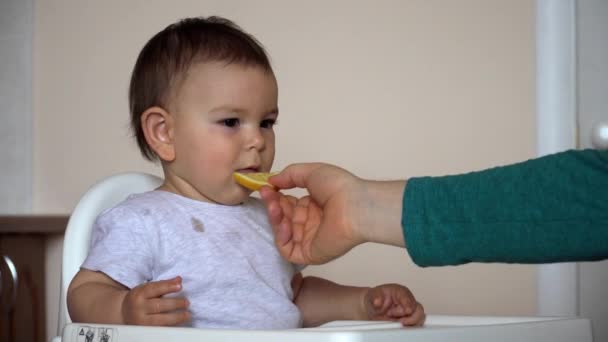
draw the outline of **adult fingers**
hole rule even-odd
[[[284,169],[278,174],[270,177],[269,182],[273,185],[280,189],[290,189],[296,187],[303,188],[307,188],[307,182],[310,176],[315,170],[324,165],[323,163],[300,163],[298,164],[291,164]]]
[[[268,186],[262,186],[259,190],[260,195],[263,202],[267,205],[271,203],[276,202],[280,199],[279,198],[280,193],[273,189],[272,187]]]
[[[286,244],[291,238],[291,231],[289,225],[282,225],[285,215],[283,206],[284,206],[290,202],[285,203],[284,195],[276,191],[269,187],[265,186],[260,189],[261,197],[266,206],[268,217],[275,236],[275,242],[278,248]],[[280,203],[283,201],[283,205]]]
[[[281,194],[266,186],[263,186],[260,190],[261,199],[265,204],[267,211],[270,223],[274,229],[281,221],[283,216],[283,212],[280,203],[280,198]]]
[[[293,239],[294,229],[292,221],[294,207],[297,200],[295,197],[287,196],[281,194],[278,201],[273,202],[268,208],[271,224],[275,237],[275,244],[279,251],[282,257],[293,262],[292,258],[295,246]]]
[[[292,227],[293,233],[292,239],[297,243],[301,243],[303,242],[305,226],[308,220],[308,206],[310,201],[310,197],[304,197],[298,201],[292,202],[295,206],[293,207],[292,220]]]
[[[287,196],[280,194],[278,203],[280,214],[280,219],[276,227],[274,227],[275,236],[275,241],[278,246],[283,246],[291,242],[292,242],[294,232],[293,228],[292,219],[295,206],[297,202],[296,198],[292,196]],[[271,223],[274,225],[276,223]]]

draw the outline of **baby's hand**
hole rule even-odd
[[[423,308],[421,304],[417,302],[413,295],[407,287],[396,284],[386,284],[369,289],[365,295],[364,302],[369,321],[370,320],[384,320],[399,321],[405,326],[419,326],[423,325],[426,316]]]
[[[162,298],[166,294],[178,292],[182,289],[181,284],[182,280],[179,276],[172,279],[152,282],[142,284],[128,291],[122,303],[122,307],[123,323],[131,325],[166,326],[177,325],[186,322],[190,320],[190,313],[186,310],[189,305],[188,299],[182,298]]]

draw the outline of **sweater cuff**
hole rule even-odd
[[[413,262],[422,267],[429,266],[428,257],[425,252],[426,250],[424,247],[423,218],[426,216],[422,209],[424,208],[424,191],[421,189],[426,177],[412,178],[408,180],[404,190],[402,205],[402,217],[401,222],[406,248]]]

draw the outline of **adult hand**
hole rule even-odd
[[[345,253],[358,244],[368,241],[404,246],[400,223],[401,213],[401,201],[405,182],[374,182],[361,179],[345,170],[333,165],[318,163],[290,165],[278,174],[270,178],[269,182],[278,189],[307,188],[309,196],[298,198],[285,195],[268,187],[260,189],[261,196],[267,207],[270,222],[275,234],[275,242],[282,256],[291,262],[303,264],[319,264],[327,262]]]
[[[140,285],[128,291],[122,302],[122,314],[124,323],[132,325],[165,326],[174,326],[186,322],[190,320],[190,313],[186,310],[190,303],[184,298],[163,298],[164,295],[181,291],[181,277],[176,277],[172,279],[152,282]]]
[[[278,188],[287,189],[296,187],[307,188],[310,195],[299,199],[273,190],[269,187],[262,188],[260,192],[263,200],[267,205],[270,221],[275,233],[275,242],[281,254],[287,259],[293,262],[303,264],[318,264],[326,262],[346,252],[363,241],[356,230],[352,209],[354,205],[352,196],[361,181],[353,175],[344,170],[334,166],[323,164],[296,164],[288,167],[280,173],[272,177],[269,181]]]

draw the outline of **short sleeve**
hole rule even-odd
[[[154,267],[153,247],[158,239],[154,229],[148,229],[141,218],[131,209],[119,206],[102,213],[97,219],[93,227],[89,252],[82,266],[85,269],[102,272],[114,280],[130,288],[151,280]]]

